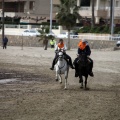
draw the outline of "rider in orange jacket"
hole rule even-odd
[[[88,59],[90,62],[90,66],[89,75],[93,77],[94,75],[92,71],[93,65],[93,60],[90,58],[91,52],[90,48],[87,41],[84,39],[85,40],[81,40],[78,44],[78,55],[83,54],[81,53],[85,53],[86,54]],[[78,77],[78,66],[77,62],[79,58],[77,57],[74,61],[73,63],[75,67],[75,77]]]
[[[57,54],[60,49],[62,49],[64,52],[64,56],[65,54],[66,59],[70,60],[68,61],[70,66],[71,66],[72,69],[74,69],[72,62],[72,60],[70,56],[66,54],[65,50],[67,50],[66,46],[63,41],[63,39],[60,39],[58,44],[57,44],[55,48],[55,52],[56,54],[54,59],[53,60],[52,67],[49,69],[54,70],[54,66],[56,62],[57,57],[58,59],[58,54]]]

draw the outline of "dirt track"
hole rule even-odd
[[[74,70],[70,69],[68,81],[68,90],[64,90],[64,84],[60,84],[54,80],[55,76],[54,71],[50,71],[49,68],[51,65],[52,60],[54,56],[54,49],[49,49],[46,51],[41,48],[36,48],[28,47],[24,47],[22,51],[20,47],[8,47],[8,49],[4,51],[1,47],[0,54],[0,120],[120,120],[120,51],[112,51],[112,49],[106,50],[92,50],[92,54],[91,56],[94,61],[94,70],[95,78],[89,77],[88,81],[88,85],[90,89],[89,91],[81,90],[78,82],[78,78],[74,78]],[[67,52],[74,60],[77,49],[73,49]]]

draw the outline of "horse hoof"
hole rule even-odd
[[[62,84],[62,82],[59,83]]]
[[[79,87],[82,89],[83,89],[83,86]]]
[[[79,79],[79,83],[82,83],[81,79],[80,81]]]
[[[54,80],[58,81],[58,79],[56,79]]]
[[[89,90],[89,88],[85,88],[85,90]]]
[[[67,88],[64,88],[64,90],[67,90]]]

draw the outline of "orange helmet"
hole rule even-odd
[[[78,44],[78,47],[82,50],[84,50],[86,46],[86,43],[81,40],[80,41]]]

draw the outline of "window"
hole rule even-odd
[[[20,28],[23,29],[27,29],[27,25],[20,25]]]
[[[30,10],[34,10],[34,1],[30,1],[29,8]]]
[[[86,7],[90,6],[90,0],[81,0],[80,6],[86,6]]]
[[[116,7],[119,7],[119,1],[116,1]]]
[[[5,27],[8,28],[18,28],[18,25],[12,25],[6,24]]]

